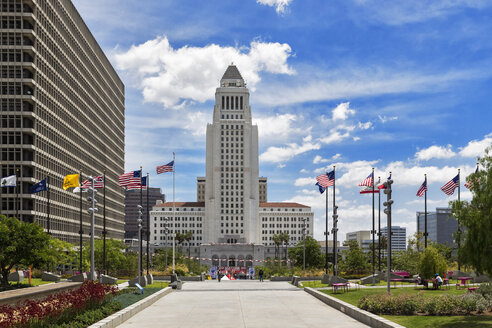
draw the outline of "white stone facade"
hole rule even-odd
[[[223,259],[233,263],[242,259],[242,264],[264,258],[265,248],[273,247],[272,235],[285,231],[290,237],[289,245],[294,245],[302,240],[304,223],[306,226],[305,234],[312,236],[314,215],[309,206],[293,203],[267,203],[267,178],[259,176],[258,149],[258,127],[252,124],[251,109],[249,105],[249,92],[236,66],[230,65],[220,81],[220,85],[216,90],[214,111],[212,124],[207,124],[206,141],[206,177],[197,177],[197,202],[176,202],[176,211],[173,213],[173,203],[156,204],[151,212],[151,236],[150,241],[156,247],[171,246],[170,233],[192,231],[194,240],[189,241],[189,246],[194,247],[193,253],[212,258]]]

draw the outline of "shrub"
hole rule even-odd
[[[481,285],[478,291],[482,296],[492,298],[492,282],[487,282],[479,284]]]
[[[4,314],[0,318],[0,327],[5,328],[19,326],[23,327],[30,324],[36,327],[45,320],[49,321],[56,320],[57,317],[63,317],[72,315],[77,312],[90,307],[96,307],[104,302],[108,293],[114,294],[118,289],[115,287],[92,282],[85,282],[77,289],[52,295],[40,300],[27,300],[17,303],[16,306],[4,305],[0,306],[0,313]]]
[[[175,267],[175,273],[179,276],[184,276],[189,273],[187,266],[184,264],[176,264]],[[173,271],[172,266],[173,265],[169,266],[168,267],[165,272],[166,275],[171,275]]]

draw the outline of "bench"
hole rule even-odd
[[[346,283],[337,283],[332,285],[333,291],[333,293],[337,293],[337,292],[340,287],[342,288],[344,292],[348,291],[348,284]]]
[[[479,289],[479,287],[469,287],[468,290],[469,293],[475,292],[474,291]]]

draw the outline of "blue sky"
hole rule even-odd
[[[211,122],[215,89],[228,64],[235,62],[249,85],[254,122],[259,125],[260,174],[269,178],[268,201],[295,201],[311,206],[315,213],[315,237],[323,240],[324,222],[324,198],[314,187],[315,177],[337,165],[337,202],[339,206],[339,230],[344,241],[346,232],[372,229],[371,195],[359,195],[358,184],[376,167],[376,176],[387,177],[389,171],[393,171],[394,225],[407,226],[407,236],[416,231],[415,211],[423,211],[424,203],[414,195],[428,173],[428,208],[442,207],[457,196],[448,197],[438,189],[462,170],[462,185],[466,176],[474,171],[476,159],[492,141],[492,115],[490,103],[492,84],[492,2],[476,0],[388,1],[364,0],[323,1],[305,0],[216,0],[209,1],[117,0],[73,0],[74,4],[120,75],[126,87],[126,171],[137,169],[140,165],[151,174],[151,186],[160,187],[172,200],[172,179],[170,174],[155,176],[155,166],[169,162],[176,151],[176,201],[196,200],[196,177],[205,174],[205,127]],[[472,194],[462,187],[462,199],[470,199]]]

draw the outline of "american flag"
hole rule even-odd
[[[442,187],[441,188],[442,191],[449,196],[452,195],[453,195],[454,191],[459,185],[460,181],[459,180],[459,174],[456,176]]]
[[[95,177],[94,186],[95,189],[99,189],[104,188],[104,177],[102,174],[101,176]],[[87,180],[86,180],[82,182],[82,189],[89,189],[91,186],[91,181]]]
[[[166,164],[161,166],[157,166],[156,170],[157,172],[157,174],[159,174],[167,172],[173,172],[174,170],[174,160]]]
[[[138,184],[132,184],[127,186],[126,189],[127,190],[138,190],[142,189],[143,190],[147,190],[147,176],[146,178],[145,176],[141,178],[141,184],[139,179]]]
[[[318,181],[319,185],[325,188],[331,186],[333,186],[335,181],[335,172],[333,171],[317,176],[316,179]]]
[[[424,181],[418,190],[416,195],[421,198],[428,189],[427,188],[427,180],[424,180]]]
[[[361,182],[358,186],[365,186],[372,187],[373,185],[373,181],[374,173],[372,172],[365,180]]]
[[[134,185],[140,186],[141,182],[142,174],[142,170],[137,170],[139,171],[133,171],[126,173],[123,174],[119,176],[119,183],[120,187],[136,186]]]
[[[468,189],[470,189],[472,186],[473,185],[473,181],[468,181],[470,182],[465,182],[464,186]],[[478,173],[479,170],[477,165],[476,171],[474,172],[475,174]]]

